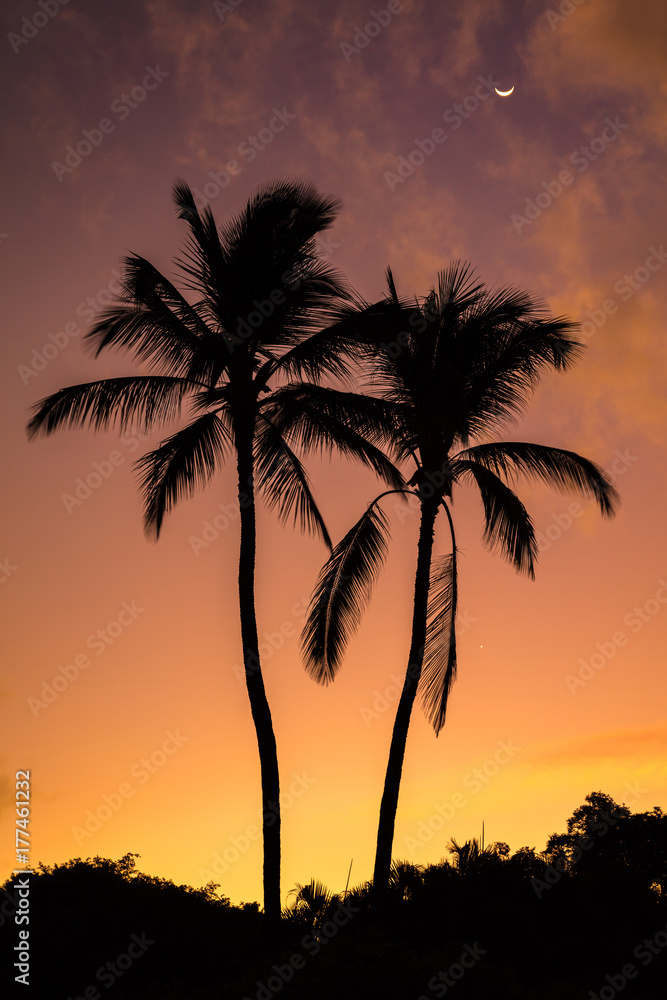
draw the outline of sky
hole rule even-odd
[[[122,255],[138,252],[172,277],[187,231],[172,206],[171,185],[182,176],[222,223],[239,210],[258,185],[278,177],[300,177],[342,201],[338,219],[320,240],[320,252],[368,300],[381,297],[388,264],[402,296],[425,295],[452,259],[468,259],[488,286],[512,285],[543,299],[551,312],[578,321],[587,348],[576,370],[544,378],[523,418],[505,437],[567,448],[594,460],[612,476],[623,501],[616,519],[603,520],[592,504],[524,482],[518,490],[535,523],[541,552],[534,582],[482,547],[481,503],[467,488],[454,495],[460,559],[459,674],[438,739],[417,709],[409,732],[393,855],[420,865],[440,860],[450,839],[477,837],[540,850],[590,792],[600,789],[638,812],[667,806],[665,492],[667,212],[664,195],[667,6],[611,0],[382,0],[373,8],[356,0],[116,1],[8,0],[2,10],[4,182],[0,191],[0,246],[3,299],[1,390],[4,524],[0,555],[3,668],[0,682],[1,878],[14,868],[15,777],[28,768],[31,782],[30,864],[138,852],[140,870],[195,886],[214,880],[233,902],[261,900],[260,792],[257,747],[242,675],[236,582],[239,527],[233,466],[170,515],[157,544],[145,540],[133,462],[162,437],[65,432],[29,443],[24,429],[33,403],[64,386],[133,371],[131,358],[111,352],[93,360],[81,338],[113,295]],[[326,547],[259,508],[257,607],[265,680],[277,738],[283,794],[283,894],[316,876],[336,891],[371,877],[383,780],[399,686],[407,664],[418,517],[389,501],[393,541],[385,570],[335,683],[324,689],[308,678],[300,661],[298,635]],[[371,475],[334,458],[309,463],[315,493],[333,538],[339,540],[381,488]],[[445,532],[436,538],[436,555],[449,552]]]

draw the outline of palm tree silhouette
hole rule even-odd
[[[425,712],[437,735],[444,724],[448,697],[456,672],[455,620],[457,601],[457,554],[453,520],[448,503],[454,484],[471,483],[478,487],[484,508],[484,541],[491,549],[498,548],[517,570],[533,577],[538,551],[531,518],[510,484],[520,474],[597,501],[603,516],[612,516],[619,496],[599,466],[572,452],[534,444],[482,440],[520,414],[545,370],[567,371],[582,349],[573,336],[574,325],[563,318],[547,319],[544,308],[525,293],[507,288],[491,291],[478,281],[468,264],[456,262],[439,274],[439,288],[411,307],[400,301],[389,269],[387,297],[375,308],[385,313],[384,341],[378,335],[372,349],[373,383],[388,406],[389,452],[398,463],[413,462],[416,469],[406,488],[380,493],[332,552],[317,581],[302,638],[306,669],[316,681],[326,684],[335,678],[348,639],[357,627],[386,554],[390,523],[378,504],[389,493],[412,493],[419,499],[420,521],[411,641],[407,671],[395,719],[381,804],[373,883],[378,896],[386,893],[403,761],[411,713],[418,688]],[[443,509],[451,538],[451,552],[443,557],[433,559],[435,519]],[[386,336],[388,326],[393,327],[393,339]]]
[[[254,594],[256,533],[255,492],[261,490],[269,507],[277,508],[282,520],[292,517],[331,546],[324,522],[313,497],[304,467],[291,446],[298,439],[306,451],[337,448],[363,462],[395,486],[402,482],[393,465],[371,441],[375,432],[358,401],[350,406],[345,393],[299,380],[346,374],[345,349],[353,346],[353,337],[345,331],[345,316],[358,310],[344,281],[318,257],[315,235],[332,224],[340,203],[303,183],[280,180],[261,187],[239,215],[218,229],[209,207],[200,214],[188,185],[178,180],[173,193],[177,209],[190,228],[186,252],[177,262],[193,303],[147,260],[135,254],[125,258],[122,300],[105,311],[85,338],[98,354],[106,348],[126,349],[155,372],[107,379],[64,388],[36,404],[27,430],[30,437],[64,428],[125,429],[132,426],[145,432],[176,419],[187,408],[187,424],[138,461],[147,535],[157,540],[164,518],[176,502],[203,487],[231,454],[235,454],[240,512],[239,603],[246,683],[259,747],[263,812],[264,864],[264,906],[267,922],[274,926],[281,914],[279,778],[276,743],[260,665]],[[289,413],[294,429],[277,427],[271,413]]]
[[[482,847],[480,842],[476,837],[466,841],[462,844],[458,843],[454,837],[450,839],[447,849],[452,858],[451,865],[459,874],[464,875],[478,871],[483,867],[484,862],[497,860],[499,856],[494,849],[493,845]]]
[[[291,922],[310,927],[317,927],[332,916],[339,908],[342,902],[341,895],[333,892],[319,880],[313,879],[307,884],[296,883],[294,888],[288,894],[288,898],[293,896],[293,902],[285,909],[285,917]]]

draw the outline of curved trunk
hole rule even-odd
[[[246,681],[252,716],[256,731],[260,761],[263,817],[263,845],[264,851],[263,870],[264,910],[268,927],[273,928],[280,922],[281,912],[280,871],[280,831],[279,776],[276,744],[271,715],[265,690],[260,665],[254,591],[256,536],[256,518],[254,494],[253,438],[252,423],[249,419],[236,427],[236,435],[240,524],[239,595],[241,631]]]
[[[418,555],[415,582],[412,634],[408,668],[395,719],[381,804],[373,882],[375,899],[380,900],[385,893],[390,875],[393,839],[403,762],[410,719],[422,669],[426,636],[428,597],[435,522],[438,510],[438,502],[422,500]]]

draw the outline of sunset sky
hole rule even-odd
[[[3,6],[4,179],[1,198],[3,503],[0,586],[4,655],[1,685],[2,879],[13,869],[14,775],[25,767],[32,775],[31,861],[51,864],[79,856],[138,854],[141,870],[195,886],[214,879],[233,901],[261,899],[259,760],[241,665],[236,584],[238,535],[233,464],[205,492],[175,509],[157,545],[145,540],[133,461],[161,439],[67,431],[29,444],[24,430],[32,404],[63,386],[136,370],[128,356],[108,353],[95,360],[81,346],[82,336],[111,297],[121,256],[140,253],[178,281],[174,262],[187,234],[172,205],[171,187],[182,176],[222,222],[238,211],[260,183],[282,176],[302,178],[343,201],[337,222],[321,239],[321,251],[369,301],[382,295],[388,264],[403,295],[424,295],[450,260],[469,259],[489,286],[514,285],[545,300],[551,312],[581,321],[587,349],[576,370],[544,380],[525,418],[506,436],[575,450],[611,472],[623,502],[616,519],[603,521],[593,505],[525,483],[518,490],[534,520],[542,549],[534,583],[481,546],[482,506],[472,490],[454,494],[460,557],[459,671],[444,730],[437,739],[418,710],[409,733],[393,855],[421,864],[440,860],[450,839],[478,836],[541,849],[588,793],[599,789],[639,811],[667,805],[667,565],[664,522],[667,329],[667,206],[665,195],[667,5],[647,0],[398,0],[373,6],[353,0],[115,1],[10,0]],[[299,659],[298,632],[326,548],[259,509],[257,607],[265,679],[277,737],[283,792],[283,893],[315,876],[336,890],[370,877],[391,726],[407,658],[418,517],[390,502],[394,545],[371,604],[334,685],[321,689],[308,678]],[[314,489],[333,539],[340,539],[380,488],[372,475],[338,460],[309,463]],[[449,551],[444,531],[435,554]]]

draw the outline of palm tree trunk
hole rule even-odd
[[[246,681],[252,715],[256,731],[260,761],[263,816],[263,844],[264,852],[263,869],[264,911],[268,927],[272,929],[279,925],[281,914],[280,872],[281,857],[280,838],[279,774],[276,741],[260,665],[254,591],[256,539],[256,515],[254,497],[254,472],[252,442],[252,423],[249,428],[237,425],[236,437],[240,520],[239,597],[242,640]]]
[[[373,882],[375,899],[379,902],[385,894],[390,874],[393,839],[402,770],[409,724],[422,669],[426,634],[428,597],[435,522],[438,510],[438,501],[422,499],[420,528],[415,586],[411,645],[408,668],[395,719],[381,804]]]

